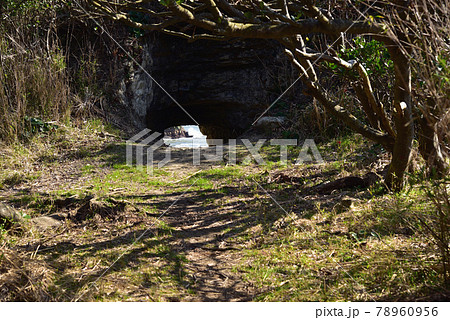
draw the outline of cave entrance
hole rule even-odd
[[[197,148],[208,147],[206,136],[202,134],[199,127],[195,125],[182,125],[168,128],[164,132],[164,143],[170,147],[181,148]]]

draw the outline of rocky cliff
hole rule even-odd
[[[183,39],[166,35],[151,33],[137,40],[130,37],[130,30],[122,29],[114,33],[117,40],[133,58],[133,60],[105,35],[99,35],[101,42],[93,35],[80,44],[80,48],[89,45],[95,48],[101,68],[99,72],[109,99],[107,108],[102,109],[115,124],[122,123],[120,127],[127,131],[136,132],[146,127],[162,133],[169,127],[199,124],[202,132],[211,139],[223,139],[237,137],[250,126],[257,117],[278,97],[280,93],[295,81],[298,75],[286,58],[280,46],[275,42],[267,40],[232,40],[223,42],[202,40],[191,43]],[[288,95],[301,96],[301,86],[299,82],[289,91]],[[72,59],[76,63],[80,59]]]
[[[181,126],[176,126],[165,130],[164,133],[165,137],[171,138],[173,139],[182,138],[191,137],[187,131]]]
[[[164,35],[151,35],[145,41],[145,52],[142,58],[142,64],[152,76],[153,81],[141,70],[137,69],[132,77],[131,100],[135,113],[142,115],[146,111],[145,126],[161,133],[167,128],[180,125],[199,124],[202,132],[210,138],[219,138],[223,139],[236,137],[249,127],[254,120],[264,111],[283,89],[280,85],[281,78],[288,81],[287,73],[293,74],[290,65],[285,63],[286,58],[277,43],[265,40],[231,41],[223,42],[202,40],[190,43],[183,39]]]

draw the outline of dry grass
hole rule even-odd
[[[439,181],[435,181],[431,184],[424,184],[423,188],[425,189],[428,199],[433,205],[432,209],[428,210],[424,216],[418,218],[422,227],[422,232],[436,247],[436,251],[439,252],[442,268],[440,272],[443,277],[445,285],[450,289],[450,181],[448,178]]]
[[[34,257],[28,253],[22,253],[9,249],[4,244],[1,248],[0,261],[0,301],[51,301],[52,299],[47,287],[52,283],[52,278],[54,274],[53,270],[44,262]]]
[[[47,43],[36,35],[32,35],[33,40],[24,40],[26,31],[19,27],[14,31],[0,30],[2,34],[0,38],[0,81],[1,85],[0,96],[0,134],[1,140],[10,143],[19,139],[27,139],[34,132],[30,122],[30,118],[40,118],[47,121],[66,121],[70,113],[70,94],[64,56],[62,56],[54,39],[49,38]]]
[[[323,195],[308,192],[311,186],[349,174],[360,174],[360,168],[328,162],[325,166],[311,165],[293,168],[244,166],[204,168],[198,173],[198,168],[177,166],[160,169],[151,177],[135,168],[127,167],[120,155],[124,151],[120,141],[105,141],[88,131],[66,132],[63,139],[48,140],[49,145],[56,144],[54,163],[28,157],[30,164],[27,168],[16,165],[18,175],[31,168],[42,174],[34,180],[23,180],[14,188],[6,187],[4,200],[33,217],[51,214],[66,215],[65,223],[57,229],[42,230],[26,229],[19,236],[7,231],[2,238],[4,256],[0,262],[0,280],[4,289],[0,299],[30,301],[69,301],[79,298],[83,301],[157,301],[258,300],[262,301],[427,300],[444,300],[446,292],[441,285],[439,260],[431,240],[423,236],[415,215],[423,213],[430,203],[419,189],[399,195],[379,193],[379,185],[369,189],[345,190]],[[71,151],[81,147],[80,142],[87,150],[83,158],[67,158]],[[347,159],[360,155],[360,148],[355,145],[344,153]],[[123,256],[94,286],[90,285],[124,252]],[[184,193],[180,199],[159,222],[155,219]],[[264,187],[289,214],[280,209],[255,181]],[[131,245],[148,227],[149,231],[137,244]],[[85,206],[86,195],[98,199]],[[344,196],[353,199],[350,206],[344,205]],[[109,208],[121,208],[126,203],[126,209],[113,213]],[[31,192],[31,196],[18,192],[25,189]],[[281,173],[285,179],[276,179]]]

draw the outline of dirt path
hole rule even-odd
[[[200,203],[188,199],[179,201],[176,207],[166,216],[161,218],[174,228],[173,239],[171,246],[178,252],[183,254],[187,259],[186,267],[188,275],[193,281],[192,288],[195,292],[195,295],[186,299],[193,301],[250,301],[257,292],[255,288],[243,280],[241,275],[237,273],[232,269],[239,267],[243,262],[240,248],[243,244],[237,244],[232,241],[231,236],[226,234],[226,230],[239,225],[243,222],[235,219],[230,214],[230,208],[221,208],[213,207],[199,208]]]
[[[31,231],[37,239],[24,237],[17,242],[21,252],[45,263],[56,279],[51,300],[97,300],[220,301],[250,301],[268,288],[254,283],[246,274],[245,267],[251,267],[252,259],[245,254],[264,233],[262,229],[273,224],[284,215],[250,177],[268,173],[264,168],[253,166],[226,166],[223,159],[202,159],[201,165],[192,166],[192,150],[172,149],[172,161],[162,169],[157,169],[150,175],[144,170],[125,166],[124,145],[109,145],[94,156],[55,163],[39,168],[39,179],[22,183],[4,192],[4,197],[15,200],[18,208],[27,211],[32,216],[43,215],[65,220],[59,227]],[[159,161],[165,156],[164,149],[154,156]],[[262,206],[259,199],[267,199],[268,207]],[[214,147],[208,151],[214,155]]]
[[[245,165],[238,159],[237,165],[227,166],[225,160],[205,161],[199,166],[192,166],[192,154],[181,149],[173,153],[174,162],[149,174],[145,169],[127,166],[124,142],[110,141],[81,153],[76,151],[54,162],[40,162],[24,169],[23,175],[18,174],[14,184],[2,190],[0,201],[29,216],[31,222],[1,235],[0,284],[0,301],[323,301],[413,300],[434,293],[418,279],[415,284],[408,285],[417,273],[416,261],[420,254],[429,261],[437,258],[432,251],[425,256],[418,248],[425,248],[418,237],[403,221],[406,210],[401,212],[401,219],[394,209],[403,205],[392,198],[374,195],[374,190],[353,187],[324,194],[313,192],[323,183],[359,173],[351,161],[288,168],[270,164],[266,166]],[[40,228],[35,222],[54,218],[59,222]],[[436,284],[437,292],[443,291]]]
[[[163,169],[164,175],[156,178],[144,178],[131,189],[124,175],[125,168],[114,169],[105,163],[105,154],[100,153],[100,157],[56,163],[40,169],[39,178],[31,182],[20,183],[2,194],[2,198],[15,201],[16,207],[39,219],[40,214],[66,221],[54,227],[45,226],[36,230],[33,226],[34,239],[27,236],[19,239],[17,248],[23,253],[43,262],[62,280],[66,272],[73,275],[58,284],[61,295],[56,300],[72,300],[77,297],[67,293],[63,286],[68,286],[80,293],[89,292],[84,299],[93,300],[91,282],[101,281],[105,287],[119,278],[123,284],[118,296],[126,296],[128,300],[146,300],[150,293],[162,289],[162,293],[157,295],[157,300],[184,301],[250,301],[258,291],[235,270],[245,262],[240,250],[246,243],[238,243],[234,237],[247,228],[248,216],[239,216],[239,212],[246,206],[237,199],[244,192],[224,183],[218,186],[213,176],[200,178],[208,185],[196,187],[197,176],[214,167],[217,162],[203,160],[201,166],[191,166],[192,154],[189,150],[174,150],[172,162]],[[163,264],[153,256],[144,260],[145,254],[139,253],[138,248],[146,243],[149,237],[156,237],[158,243],[168,247],[169,256],[181,256],[182,264],[176,267],[181,276],[168,276],[168,281],[163,276],[157,285],[142,284],[134,285],[127,284],[122,274],[126,272],[129,266],[132,271],[131,279],[143,269],[166,274],[173,259],[162,255]],[[83,221],[73,220],[91,197],[113,201],[124,201],[131,206],[118,214],[123,217],[105,217],[95,212],[83,214]],[[115,262],[112,258],[101,259],[111,248],[112,243],[115,248],[115,254],[127,257]],[[142,243],[132,243],[130,238],[139,236],[144,232],[150,233],[142,239]],[[159,236],[161,227],[171,230],[167,235]],[[89,251],[92,257],[73,253]],[[132,181],[139,172],[132,171],[129,176]],[[116,277],[114,264],[121,265]],[[144,263],[145,267],[135,268],[136,263]],[[107,181],[117,174],[117,181]],[[167,287],[177,287],[165,294]],[[148,187],[149,179],[156,185]],[[225,193],[219,188],[230,188]],[[103,189],[107,183],[112,186]],[[103,279],[97,279],[104,272]],[[115,210],[108,207],[104,210]]]

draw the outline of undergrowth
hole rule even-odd
[[[26,1],[17,2],[9,1],[5,6],[0,25],[0,81],[1,85],[0,94],[0,140],[9,143],[20,140],[25,141],[35,133],[36,121],[54,121],[65,122],[69,119],[71,107],[71,96],[65,59],[61,50],[61,46],[50,25],[49,28],[47,21],[51,20],[56,13],[56,7],[49,1],[36,2]]]
[[[441,226],[438,212],[433,205],[438,197],[425,191],[416,184],[401,193],[378,192],[376,186],[368,189],[345,190],[329,195],[320,195],[306,192],[310,187],[340,176],[359,173],[363,168],[343,163],[336,166],[336,161],[329,161],[324,165],[280,166],[275,163],[259,168],[253,164],[194,168],[166,167],[154,171],[149,177],[144,169],[126,166],[122,141],[102,137],[103,128],[95,121],[82,129],[60,126],[55,132],[41,133],[26,148],[18,147],[1,166],[14,168],[2,181],[5,194],[2,200],[20,209],[33,218],[64,212],[69,214],[63,226],[50,233],[27,227],[20,236],[3,229],[2,244],[5,253],[0,261],[0,270],[11,270],[0,275],[8,293],[2,300],[38,301],[69,301],[79,298],[84,301],[149,300],[153,301],[202,300],[201,284],[195,276],[196,265],[188,258],[191,251],[185,250],[175,243],[192,229],[192,237],[212,232],[217,243],[234,244],[237,255],[229,267],[235,272],[228,274],[253,288],[253,299],[257,301],[354,301],[443,300],[448,289],[445,283],[442,249],[431,231]],[[75,215],[89,197],[114,209],[116,205],[126,209],[117,216],[96,217],[94,211],[87,221],[77,221],[70,217]],[[352,159],[367,147],[361,139],[355,137],[341,140],[341,149],[334,143],[319,146],[319,150]],[[189,215],[191,224],[185,225],[154,219],[161,216],[177,198],[167,215]],[[94,291],[88,285],[124,252],[124,256],[99,282]],[[31,185],[48,186],[30,195],[15,191]],[[48,175],[59,176],[62,172],[70,173],[64,181],[47,183]],[[129,249],[131,244],[148,228],[148,234]],[[279,172],[290,179],[273,181]],[[274,151],[270,148],[262,148],[267,157]],[[197,220],[197,214],[207,214],[207,219]],[[215,250],[215,241],[208,244],[209,250]],[[28,287],[25,280],[33,282],[33,287]],[[445,198],[439,198],[440,204],[445,205]],[[293,148],[291,153],[296,154],[300,150]],[[81,146],[87,151],[78,153]],[[29,253],[26,243],[31,244]]]

